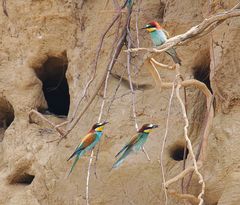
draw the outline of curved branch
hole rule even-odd
[[[147,51],[156,53],[160,53],[163,52],[176,45],[183,44],[192,40],[196,39],[197,36],[207,30],[207,31],[204,35],[205,35],[217,27],[215,26],[211,26],[215,23],[222,22],[230,18],[236,17],[240,16],[240,12],[239,5],[238,3],[236,6],[229,10],[212,16],[209,18],[205,19],[198,25],[191,28],[186,32],[180,35],[175,36],[169,39],[162,45],[156,48],[136,48],[127,50],[130,52],[145,51]],[[202,37],[203,35],[202,35],[198,37]]]

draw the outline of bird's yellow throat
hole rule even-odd
[[[95,130],[99,132],[103,131],[104,127],[105,126],[101,126],[95,129]]]
[[[146,133],[150,133],[152,131],[149,129],[143,131]]]
[[[156,28],[146,28],[147,31],[150,32],[156,31]]]

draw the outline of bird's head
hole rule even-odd
[[[139,132],[150,133],[152,129],[159,127],[157,126],[159,125],[149,124],[145,124],[137,131]]]
[[[106,122],[103,122],[97,123],[93,125],[91,130],[98,132],[102,132],[104,128],[104,126],[109,122],[104,121]]]
[[[144,29],[148,31],[150,33],[154,31],[159,30],[162,28],[158,22],[154,21],[151,22],[145,25],[142,29]]]

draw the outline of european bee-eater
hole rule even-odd
[[[76,155],[75,160],[72,165],[68,175],[69,176],[73,170],[76,164],[80,157],[86,153],[88,151],[92,150],[94,147],[99,141],[103,133],[104,125],[108,123],[109,122],[104,122],[100,123],[97,123],[93,125],[91,129],[88,133],[82,140],[81,142],[70,157],[69,157],[67,161],[74,157]]]
[[[118,165],[121,165],[125,159],[130,153],[134,151],[136,152],[143,148],[143,146],[145,143],[151,130],[158,127],[158,125],[149,124],[145,124],[140,128],[142,129],[139,129],[137,134],[133,137],[131,139],[117,154],[115,157],[118,157],[121,153],[121,155],[117,161],[113,164],[113,168],[116,168],[120,166]]]
[[[155,46],[159,46],[165,43],[169,37],[169,35],[167,31],[161,27],[159,23],[155,21],[154,21],[144,26],[146,27],[142,28],[145,29],[150,33],[152,41],[154,45]],[[175,63],[181,65],[181,60],[178,56],[174,48],[173,47],[167,50],[166,49],[166,53],[170,55]]]

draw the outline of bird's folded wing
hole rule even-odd
[[[164,29],[163,30],[164,33],[167,37],[167,39],[171,37],[170,36],[168,32]]]
[[[124,151],[128,148],[129,148],[135,144],[138,140],[139,138],[139,134],[138,134],[134,136],[133,136],[129,142],[117,153],[115,157],[117,157]]]
[[[96,134],[94,133],[90,133],[86,135],[83,139],[79,146],[80,149],[84,149],[90,145],[94,142],[96,138]]]
[[[96,135],[94,133],[90,133],[86,135],[81,142],[77,147],[73,153],[68,159],[67,161],[69,160],[77,154],[83,150],[88,146],[96,139]]]

